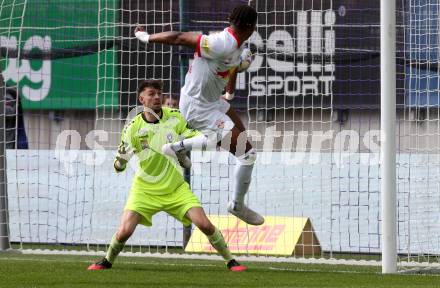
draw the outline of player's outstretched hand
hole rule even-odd
[[[145,28],[142,26],[138,25],[135,29],[134,32],[135,35],[138,40],[144,43],[148,43],[150,35],[146,32],[145,33]]]

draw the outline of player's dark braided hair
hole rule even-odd
[[[257,14],[256,10],[252,7],[247,5],[241,5],[234,8],[229,16],[229,23],[240,29],[245,29],[254,26],[257,20]]]

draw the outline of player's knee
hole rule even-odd
[[[255,150],[255,149],[252,148],[246,152],[242,155],[241,156],[237,156],[237,160],[240,164],[245,165],[252,165],[256,162],[257,158],[257,154]]]

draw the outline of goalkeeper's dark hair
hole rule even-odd
[[[257,20],[257,14],[256,10],[252,7],[248,5],[242,5],[235,7],[232,11],[229,16],[229,23],[240,29],[244,29],[253,27],[256,24]]]
[[[142,81],[138,86],[137,93],[139,95],[147,88],[151,88],[162,91],[163,86],[163,82],[160,80],[159,80],[150,79]]]

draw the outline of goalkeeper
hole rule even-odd
[[[230,145],[226,149],[236,157],[237,161],[234,174],[235,179],[233,195],[233,199],[228,205],[228,211],[247,223],[253,225],[260,225],[264,223],[264,218],[256,212],[247,207],[244,203],[245,196],[248,191],[251,179],[253,167],[256,160],[256,153],[250,142],[246,139],[240,143],[240,135],[245,133],[245,128],[241,120],[226,100],[231,100],[233,97],[237,72],[243,71],[248,68],[252,60],[250,50],[245,48],[243,44],[252,34],[256,28],[257,14],[254,8],[247,5],[242,5],[233,9],[229,17],[230,25],[218,34],[202,35],[190,32],[178,32],[170,31],[150,35],[140,26],[136,27],[135,34],[136,38],[145,43],[159,43],[171,45],[182,45],[195,49],[195,58],[185,78],[185,84],[181,90],[180,110],[191,128],[197,129],[203,132],[207,137],[202,135],[176,143],[171,143],[163,147],[163,152],[168,155],[173,155],[179,158],[181,163],[190,163],[189,159],[184,160],[187,150],[198,149],[215,148],[226,137],[230,137]]]
[[[206,235],[212,245],[225,260],[230,271],[242,271],[247,269],[233,259],[221,233],[208,219],[199,201],[190,189],[188,184],[183,179],[180,166],[174,163],[173,159],[160,153],[163,144],[198,135],[197,131],[188,129],[185,121],[178,110],[162,107],[162,82],[155,80],[146,80],[141,83],[138,88],[139,101],[143,104],[143,112],[138,114],[130,123],[126,125],[122,133],[122,140],[113,166],[118,173],[124,171],[129,160],[135,154],[139,160],[139,164],[121,220],[119,228],[112,238],[105,258],[89,266],[87,270],[99,270],[111,268],[117,256],[122,250],[125,243],[132,234],[138,224],[152,226],[152,216],[158,212],[165,211],[188,227],[192,222]]]

